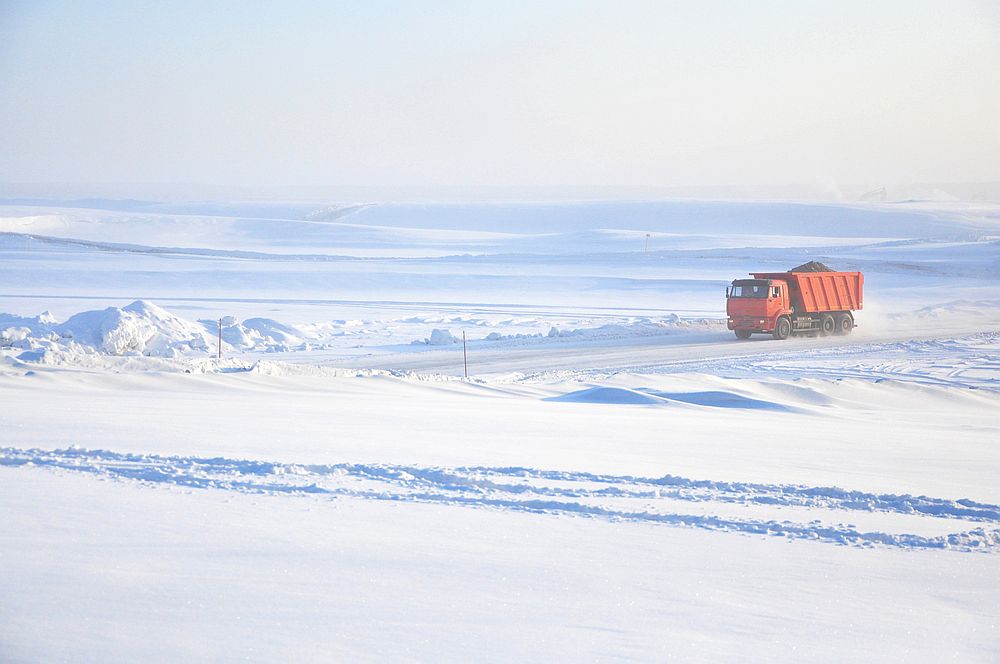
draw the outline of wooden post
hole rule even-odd
[[[464,373],[466,380],[468,377],[468,364],[467,353],[466,334],[463,329],[463,347],[464,369]]]
[[[221,360],[222,354],[222,324],[223,320],[220,316],[219,322],[218,333],[218,352],[217,356],[219,360]]]

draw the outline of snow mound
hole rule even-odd
[[[431,345],[448,345],[456,343],[459,341],[449,330],[433,329],[428,342]]]
[[[26,340],[31,334],[31,330],[29,327],[21,326],[9,327],[0,332],[0,338],[4,345],[11,345],[15,342],[20,342]]]
[[[446,329],[438,329],[436,328],[432,330],[430,337],[422,340],[412,342],[412,344],[423,344],[435,346],[445,346],[459,343],[461,340],[451,333],[451,331]]]
[[[222,340],[234,349],[249,350],[286,351],[293,347],[301,347],[305,343],[306,333],[292,326],[267,318],[252,318],[241,321],[232,315],[221,318]],[[220,321],[204,319],[199,321],[206,333],[213,337],[219,333]]]
[[[607,404],[626,405],[643,405],[664,404],[665,400],[649,394],[625,388],[613,387],[592,387],[562,395],[543,399],[546,401],[572,403]]]
[[[155,304],[141,300],[137,300],[123,308],[111,307],[106,309],[82,312],[71,317],[64,323],[53,326],[53,330],[63,339],[72,340],[83,346],[89,346],[100,352],[113,355],[136,354],[151,356],[170,357],[192,350],[206,350],[211,339],[202,327],[173,315]]]
[[[34,317],[24,317],[0,312],[0,346],[6,347],[31,349],[31,339],[35,337],[46,337],[53,334],[51,327],[56,321],[48,311]]]
[[[256,317],[243,321],[243,328],[257,332],[266,339],[271,339],[275,342],[290,345],[296,345],[302,343],[305,335],[302,331],[292,326],[278,322],[272,319]]]

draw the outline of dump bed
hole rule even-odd
[[[808,313],[860,310],[863,306],[863,274],[859,272],[787,272],[783,273],[752,273],[755,279],[780,279],[788,282],[790,299],[797,312]]]

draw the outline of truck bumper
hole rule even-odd
[[[767,319],[763,318],[741,317],[731,317],[727,319],[727,328],[730,330],[748,330],[752,332],[773,332],[773,323]]]

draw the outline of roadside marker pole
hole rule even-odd
[[[465,378],[468,379],[468,364],[467,353],[466,334],[463,329],[463,350],[464,366],[464,370]]]
[[[221,360],[222,352],[222,324],[223,320],[220,316],[219,322],[218,333],[218,352],[217,356],[219,360]]]

